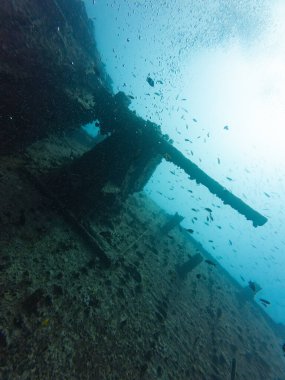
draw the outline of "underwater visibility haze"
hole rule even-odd
[[[137,380],[253,380],[285,380],[285,374],[285,6],[283,0],[0,0],[0,379]]]
[[[285,155],[284,151],[285,133],[285,54],[284,31],[285,5],[283,1],[235,1],[231,2],[219,0],[197,1],[94,1],[85,0],[89,16],[95,20],[95,33],[98,47],[107,71],[113,80],[113,92],[123,91],[131,96],[132,102],[130,107],[143,117],[157,123],[180,151],[209,175],[268,219],[266,224],[257,228],[231,208],[225,205],[204,187],[189,179],[183,171],[165,159],[154,173],[145,190],[158,204],[171,214],[177,212],[184,217],[181,226],[193,230],[192,236],[242,285],[246,286],[249,281],[257,282],[262,288],[255,299],[275,321],[285,323],[285,194]],[[269,299],[270,305],[264,305],[260,299]]]

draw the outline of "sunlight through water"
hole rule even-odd
[[[260,296],[270,299],[271,305],[266,310],[276,321],[285,323],[285,274],[283,269],[285,265],[285,168],[283,163],[285,159],[285,42],[285,3],[281,1],[205,1],[155,2],[96,1],[95,5],[85,0],[90,17],[96,17],[96,37],[101,56],[112,79],[114,92],[123,91],[134,98],[130,107],[143,117],[159,124],[163,132],[169,136],[177,148],[209,175],[270,220],[264,226],[256,228],[229,207],[224,205],[204,188],[189,180],[185,173],[164,161],[156,170],[145,190],[158,204],[170,213],[178,212],[184,216],[183,226],[193,229],[193,237],[202,244],[241,285],[246,286],[248,281],[257,281],[263,287]],[[209,224],[206,219],[205,207],[213,208],[213,220]],[[153,80],[153,88],[146,80],[149,75]],[[110,23],[107,32],[105,22],[107,17]]]

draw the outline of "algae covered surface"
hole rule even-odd
[[[278,339],[258,309],[242,295],[242,291],[219,266],[211,266],[204,261],[181,278],[177,268],[195,254],[206,255],[180,226],[174,222],[169,230],[171,218],[157,206],[142,192],[130,196],[118,213],[89,217],[84,223],[96,238],[98,244],[111,260],[111,265],[106,267],[82,233],[66,218],[64,212],[39,187],[35,177],[68,157],[72,148],[79,154],[87,149],[86,144],[80,144],[71,137],[62,142],[62,136],[55,136],[32,145],[24,158],[6,158],[1,160],[1,209],[1,378],[6,379],[78,378],[115,379],[210,379],[229,378],[232,368],[232,360],[236,360],[236,378],[247,379],[254,377],[272,379],[282,378],[282,357]],[[32,176],[25,175],[28,169]]]

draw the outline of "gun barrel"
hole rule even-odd
[[[167,154],[167,156],[174,164],[182,169],[189,175],[191,179],[195,180],[198,184],[200,183],[207,187],[210,192],[214,194],[222,200],[224,204],[226,204],[230,206],[244,216],[249,220],[252,221],[254,227],[261,226],[265,224],[268,220],[267,218],[252,208],[208,175],[195,164],[187,158],[179,151],[172,145],[162,138],[159,145],[163,155]]]

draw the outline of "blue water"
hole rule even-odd
[[[284,164],[285,120],[285,52],[284,33],[285,1],[249,1],[234,2],[213,0],[195,1],[157,1],[85,0],[89,16],[94,20],[96,37],[100,54],[113,81],[113,92],[123,91],[134,98],[130,107],[143,117],[156,122],[171,139],[176,147],[208,174],[252,207],[269,219],[264,226],[256,228],[236,211],[225,205],[205,188],[188,179],[186,174],[169,162],[162,162],[145,188],[145,192],[169,213],[177,212],[185,217],[181,225],[194,230],[193,235],[243,287],[251,280],[257,282],[263,289],[256,295],[256,302],[262,306],[258,298],[266,298],[271,304],[265,309],[275,321],[285,323],[285,168]],[[153,87],[147,80],[148,76],[153,80]],[[211,219],[206,208],[212,209]]]
[[[89,136],[93,138],[97,137],[100,131],[100,128],[95,125],[95,123],[90,123],[83,125],[82,128]]]

